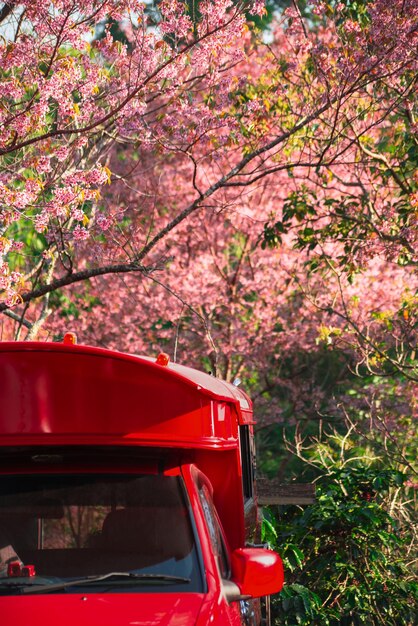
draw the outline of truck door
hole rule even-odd
[[[230,553],[219,516],[212,498],[210,483],[204,475],[199,473],[197,477],[197,488],[200,502],[206,523],[210,540],[213,555],[214,555],[218,571],[220,585],[227,585],[231,578]],[[257,626],[257,623],[252,600],[245,600],[229,603],[224,597],[221,605],[227,621],[225,623],[232,626]]]

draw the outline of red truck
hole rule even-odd
[[[243,391],[207,374],[170,362],[164,353],[153,359],[74,344],[72,335],[67,335],[63,343],[0,343],[0,619],[2,626],[228,626],[269,624],[269,616],[261,616],[258,599],[281,590],[284,572],[279,554],[253,544],[257,535],[257,506],[254,475],[253,417],[251,401]]]

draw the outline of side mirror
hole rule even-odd
[[[239,548],[234,551],[231,558],[232,578],[233,585],[226,589],[226,596],[229,602],[247,597],[255,598],[273,594],[278,592],[282,589],[284,581],[284,574],[282,561],[279,555],[273,551],[261,548]],[[237,592],[237,587],[239,590],[239,595]]]

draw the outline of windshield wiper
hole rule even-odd
[[[191,583],[191,578],[161,574],[138,574],[131,572],[112,572],[107,574],[99,576],[87,577],[81,579],[33,587],[29,585],[21,590],[21,593],[26,594],[46,593],[60,590],[74,586],[81,586],[104,581],[113,581],[118,582],[118,579],[124,581],[127,579],[146,582],[151,581],[167,583]]]
[[[0,595],[7,594],[11,592],[16,592],[21,593],[23,588],[27,587],[28,583],[18,579],[13,578],[13,579],[8,578],[6,579],[0,579]],[[34,582],[29,585],[34,586],[43,585],[46,583]]]

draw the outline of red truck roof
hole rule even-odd
[[[176,364],[161,365],[152,359],[88,346],[33,342],[0,343],[0,370],[1,392],[0,415],[0,445],[58,444],[63,445],[96,444],[109,445],[149,445],[202,448],[233,448],[237,446],[239,424],[251,424],[253,419],[251,401],[245,393],[236,387],[202,372]]]

